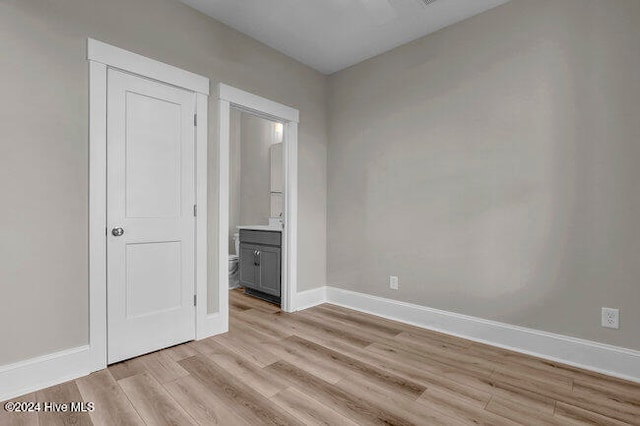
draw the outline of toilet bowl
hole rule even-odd
[[[229,275],[229,289],[231,289],[239,287],[239,250],[239,233],[234,233],[233,237],[235,250],[235,254],[230,254],[228,259]]]

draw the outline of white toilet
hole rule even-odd
[[[234,233],[233,237],[235,250],[235,254],[230,254],[228,262],[229,272],[229,289],[231,289],[239,287],[239,243],[239,233]]]

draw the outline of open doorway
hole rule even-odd
[[[228,317],[229,288],[242,287],[246,293],[280,305],[284,312],[295,312],[297,249],[297,134],[298,110],[220,83],[220,91],[219,200],[219,241],[218,252],[220,299],[221,312]]]
[[[284,124],[232,106],[230,111],[229,182],[229,228],[228,232],[229,250],[229,289],[239,288],[247,295],[265,300],[280,306],[281,300],[282,253],[285,242],[282,238],[284,207],[283,139],[284,133]]]

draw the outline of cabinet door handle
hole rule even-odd
[[[253,254],[254,258],[254,266],[257,266],[257,250],[254,250]]]
[[[257,254],[257,266],[261,265],[260,264],[260,259],[261,253],[258,249]]]

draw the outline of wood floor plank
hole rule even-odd
[[[293,387],[289,387],[275,395],[271,400],[288,411],[294,416],[302,421],[307,425],[318,426],[332,426],[336,425],[347,426],[360,426],[348,418],[310,397]]]
[[[170,395],[158,381],[149,373],[146,372],[119,380],[118,383],[134,406],[144,421],[147,425],[195,425],[195,422],[187,413]]]
[[[398,333],[394,330],[391,335],[386,331],[382,331],[373,326],[364,326],[359,323],[347,321],[340,319],[331,318],[329,312],[323,312],[313,308],[298,314],[304,318],[309,318],[328,326],[361,336],[365,340],[380,344],[384,344],[402,349],[419,354],[429,353],[456,362],[468,364],[479,364],[488,372],[492,371],[495,365],[489,361],[467,355],[462,351],[460,351],[460,345],[455,345],[448,342],[446,344],[441,340],[430,340],[419,336],[415,333],[402,332]]]
[[[305,317],[301,311],[295,319],[300,323],[307,325],[308,327],[320,332],[334,339],[343,340],[355,345],[364,347],[367,346],[375,341],[374,339],[366,338],[362,337],[360,333],[348,330],[346,330],[340,326],[336,326],[315,320],[313,318]]]
[[[285,410],[271,402],[255,390],[246,385],[217,365],[202,355],[198,355],[181,361],[180,364],[193,376],[214,392],[230,407],[240,416],[252,424],[293,425],[302,425],[303,423],[292,416]]]
[[[640,418],[640,407],[610,397],[602,396],[597,396],[590,392],[569,391],[562,387],[537,382],[518,377],[517,372],[510,373],[512,374],[500,373],[492,376],[492,380],[499,384],[503,383],[539,394],[549,396],[557,401],[576,406],[602,415],[617,420],[633,424],[638,422]]]
[[[398,323],[389,322],[387,323],[381,321],[376,317],[363,315],[359,315],[354,311],[349,311],[343,308],[337,309],[332,309],[331,305],[325,304],[308,309],[311,312],[316,312],[326,317],[340,320],[356,326],[379,331],[390,337],[395,336],[403,332],[403,327],[397,325]]]
[[[262,315],[262,324],[259,322],[255,322],[251,324],[245,321],[241,318],[230,323],[229,328],[229,335],[241,336],[256,342],[260,343],[277,341],[291,334],[289,333],[279,334],[275,335],[269,331],[267,324],[273,323],[276,319],[280,317],[281,313],[269,314],[255,310],[245,311],[246,312],[252,312],[252,315]]]
[[[571,393],[571,397],[563,398],[558,398],[559,401],[580,407],[586,410],[602,414],[615,419],[631,423],[635,422],[640,424],[640,404],[635,402],[631,402],[624,398],[620,398],[615,394],[596,391],[590,388],[586,388],[579,384],[575,386]]]
[[[234,306],[243,310],[253,309],[257,309],[269,313],[275,313],[280,311],[280,307],[274,304],[249,296],[245,295],[242,290],[232,290],[230,293],[229,304]]]
[[[605,397],[640,407],[640,386],[627,382],[625,383],[601,380],[597,380],[590,377],[582,377],[573,380],[573,390],[580,393],[591,394],[599,398]]]
[[[300,313],[304,316],[320,323],[330,324],[337,328],[351,331],[373,341],[384,341],[393,339],[399,333],[393,329],[391,331],[384,327],[376,327],[369,324],[365,321],[353,321],[335,316],[330,313],[315,309],[310,309]]]
[[[179,360],[178,361],[195,356],[202,354],[205,355],[213,351],[218,344],[215,340],[221,338],[218,336],[209,337],[198,341],[195,341],[192,347],[194,349],[194,353],[187,357],[185,357]]]
[[[557,373],[569,376],[575,379],[586,381],[592,381],[598,383],[615,386],[617,385],[636,395],[640,392],[638,385],[638,383],[615,377],[592,371],[585,370],[572,366],[556,362],[543,360],[548,365],[553,365]]]
[[[148,372],[154,376],[161,384],[170,382],[185,376],[189,373],[181,367],[170,355],[169,351],[158,351],[138,358]]]
[[[521,365],[516,367],[512,366],[507,367],[505,366],[497,366],[493,373],[497,375],[503,374],[510,375],[516,374],[522,380],[540,383],[570,390],[573,388],[573,379],[564,376],[554,375],[547,371],[544,371],[526,366]]]
[[[466,404],[464,400],[446,395],[439,395],[436,393],[425,393],[416,401],[435,411],[445,413],[460,422],[472,425],[511,426],[519,424],[507,418],[493,413],[481,408]]]
[[[361,361],[375,366],[388,372],[417,382],[426,386],[428,392],[435,391],[465,399],[468,403],[481,408],[485,407],[490,398],[493,386],[488,378],[482,379],[463,372],[457,372],[451,369],[444,370],[438,369],[434,370],[433,366],[427,366],[421,359],[415,360],[399,357],[389,357],[386,353],[382,354],[376,353],[341,342],[331,341],[320,342],[327,347]]]
[[[0,425],[13,426],[38,426],[39,422],[38,417],[38,412],[10,412],[3,409],[3,403],[0,407]],[[14,398],[10,401],[18,403],[33,403],[37,402],[36,393],[29,393],[31,394],[24,395],[18,398]]]
[[[239,415],[235,413],[233,409],[229,407],[227,402],[215,394],[211,389],[195,378],[189,375],[178,379],[164,386],[171,395],[196,422],[202,425],[218,425],[225,426],[227,425],[248,426],[252,424],[245,420]]]
[[[37,401],[43,403],[59,403],[68,404],[72,402],[84,402],[79,390],[75,381],[71,381],[36,392]],[[84,412],[74,412],[70,411],[64,412],[58,412],[41,410],[38,414],[39,422],[42,425],[52,426],[65,425],[92,425],[93,423],[88,413]]]
[[[383,425],[410,425],[415,424],[407,418],[388,412],[378,406],[367,401],[358,396],[342,391],[329,383],[294,366],[283,361],[279,361],[265,368],[291,381],[292,385],[312,398],[340,413],[360,424]]]
[[[403,417],[413,424],[420,425],[426,424],[433,425],[454,425],[465,424],[441,411],[434,410],[422,404],[417,403],[415,398],[410,398],[405,395],[395,393],[376,383],[371,382],[364,377],[347,377],[335,385],[339,389],[347,394],[356,394],[369,403],[395,415]]]
[[[386,358],[393,358],[400,359],[408,365],[416,369],[421,368],[432,373],[461,384],[470,386],[478,390],[490,393],[493,389],[493,381],[490,374],[487,374],[484,370],[478,371],[471,366],[459,365],[448,363],[443,364],[438,360],[433,359],[427,355],[419,355],[413,352],[409,352],[386,345],[378,344],[372,344],[365,349],[372,353],[374,353]]]
[[[441,398],[457,398],[462,400],[471,407],[484,408],[490,399],[491,395],[488,391],[481,391],[469,386],[461,384],[455,381],[434,377],[430,377],[429,379],[422,381],[428,386],[424,394],[437,396]]]
[[[466,348],[472,345],[472,341],[460,338],[435,331],[426,329],[392,320],[353,310],[330,304],[324,304],[319,306],[323,308],[330,309],[336,312],[346,312],[350,315],[372,321],[381,325],[396,328],[401,331],[416,335],[421,339],[432,341],[438,341],[459,347],[460,348]],[[316,309],[316,307],[310,309]]]
[[[631,423],[626,423],[612,419],[585,409],[560,402],[558,402],[556,407],[555,416],[562,424],[583,425],[604,425],[619,426],[631,424],[640,424],[640,418],[635,419],[638,421]]]
[[[292,335],[293,333],[286,328],[281,327],[272,319],[278,315],[268,314],[271,318],[267,321],[264,320],[264,315],[260,315],[259,311],[252,309],[250,309],[241,313],[236,316],[236,324],[244,324],[245,326],[252,327],[259,330],[263,333],[275,339],[283,339]]]
[[[338,369],[341,379],[346,377],[351,377],[355,374],[365,377],[369,381],[376,383],[388,389],[392,392],[404,395],[414,399],[421,395],[425,391],[426,387],[410,379],[393,374],[384,369],[380,369],[370,364],[358,360],[354,358],[297,336],[293,336],[282,341],[282,344],[288,344],[305,354],[313,354],[316,359],[322,359],[325,363],[333,365]]]
[[[111,365],[110,364],[107,368],[113,377],[116,381],[139,374],[145,373],[147,371],[145,365],[141,362],[139,358],[134,358]]]
[[[112,376],[109,370],[105,369],[79,379],[76,382],[81,395],[84,401],[89,401],[95,403],[95,410],[90,413],[90,417],[94,424],[99,425],[107,425],[111,424],[126,425],[144,425],[143,421],[127,397]]]
[[[540,411],[533,407],[525,405],[506,399],[494,396],[486,407],[486,410],[500,416],[528,426],[562,426],[562,421],[551,414]]]
[[[228,309],[229,309],[230,314],[234,314],[242,312],[246,310],[246,308],[237,305],[231,301],[229,301]]]
[[[265,342],[248,339],[235,334],[226,334],[224,335],[216,336],[215,341],[225,346],[240,356],[245,357],[256,363],[262,367],[269,365],[278,360],[279,358],[264,347]]]
[[[301,352],[296,346],[284,341],[276,343],[265,345],[265,348],[282,360],[286,361],[291,364],[295,365],[306,372],[322,379],[329,383],[336,383],[344,377],[343,371],[339,366],[320,357],[317,354]]]
[[[499,348],[480,343],[474,342],[466,352],[474,356],[490,359],[500,365],[504,366],[508,369],[519,369],[522,365],[534,370],[541,371],[542,373],[552,377],[561,377],[595,383],[606,386],[618,387],[624,392],[628,392],[637,394],[640,390],[638,384],[592,371],[588,371],[554,361],[549,360]]]
[[[166,350],[174,361],[178,361],[195,355],[199,352],[195,349],[194,344],[196,342],[189,342],[184,344],[183,344],[172,347]]]
[[[409,345],[417,345],[418,350],[423,345],[427,345],[432,348],[436,348],[442,350],[447,350],[458,351],[461,353],[466,353],[469,343],[460,339],[461,342],[448,339],[443,339],[440,335],[433,332],[425,334],[426,333],[420,333],[416,331],[404,331],[394,336],[394,340],[405,343]],[[486,358],[485,361],[489,361]]]
[[[366,348],[370,350],[389,351],[408,356],[424,358],[426,361],[440,365],[463,370],[476,374],[484,376],[490,376],[494,370],[493,366],[484,360],[476,358],[460,352],[454,352],[450,353],[446,351],[426,348],[427,346],[418,349],[413,345],[408,345],[398,342],[392,343],[388,342],[382,343],[376,342]]]
[[[516,368],[512,370],[501,370],[494,372],[491,376],[492,381],[496,383],[502,383],[510,385],[514,387],[533,391],[537,393],[544,389],[548,391],[552,394],[554,399],[557,399],[558,395],[562,395],[567,396],[571,394],[571,388],[570,388],[563,384],[560,385],[556,383],[544,383],[543,381],[537,380],[529,376],[521,376]]]
[[[207,357],[227,372],[268,398],[287,388],[288,384],[287,381],[277,376],[270,374],[258,365],[245,358],[240,357],[235,353],[219,343],[218,347],[207,355]]]
[[[502,383],[494,383],[493,396],[530,407],[540,412],[551,415],[555,412],[556,401],[550,397],[532,392],[526,389]]]
[[[262,312],[255,312],[251,315],[260,320],[254,323],[255,329],[265,332],[264,328],[269,327],[265,324],[271,324],[276,327],[280,328],[289,335],[296,335],[308,338],[312,337],[316,340],[337,340],[363,347],[371,343],[365,339],[350,340],[350,336],[337,335],[333,329],[328,330],[317,328],[307,323],[302,322],[298,320],[298,313],[294,314],[285,314],[281,313],[272,315],[266,314]]]

